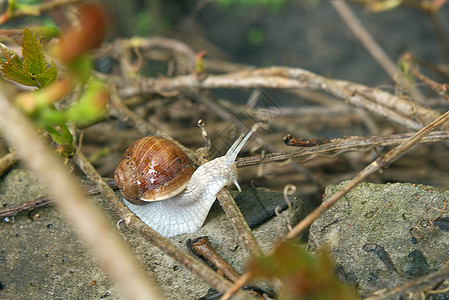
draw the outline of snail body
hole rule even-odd
[[[124,196],[124,203],[133,212],[145,223],[154,230],[166,237],[170,237],[186,233],[193,233],[200,229],[204,222],[212,205],[216,198],[216,194],[226,185],[233,183],[241,190],[237,180],[238,172],[235,164],[235,160],[239,152],[256,128],[254,127],[243,139],[243,135],[233,144],[225,155],[214,159],[200,166],[193,173],[186,185],[185,189],[176,195],[172,195],[168,198],[156,201],[140,196],[140,199],[130,200],[129,196]],[[116,182],[124,178],[116,173],[125,171],[120,163],[115,173]],[[137,184],[140,188],[142,180],[131,176],[132,180],[128,184]],[[140,168],[130,163],[131,169]],[[121,188],[119,183],[121,191],[131,189],[127,187]],[[133,153],[127,150],[124,157]],[[142,203],[148,202],[141,206]]]

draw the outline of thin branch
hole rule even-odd
[[[418,68],[414,62],[414,59],[411,54],[405,54],[403,57],[406,63],[407,62],[408,63],[408,67],[410,71],[413,75],[424,83],[441,96],[448,102],[449,102],[449,96],[446,94],[449,90],[449,85],[444,83],[445,84],[441,84],[427,77],[420,72]]]
[[[25,202],[18,205],[13,206],[9,206],[2,208],[0,208],[0,217],[2,218],[7,217],[11,217],[15,216],[20,213],[31,211],[40,208],[42,208],[56,204],[55,203],[55,201],[47,197],[39,197],[37,199]]]
[[[226,189],[222,189],[217,195],[217,199],[219,200],[221,206],[225,212],[237,235],[241,243],[251,256],[259,256],[263,254],[263,253],[259,245],[247,223],[230,192]]]
[[[66,218],[74,227],[79,235],[95,251],[103,266],[125,295],[130,299],[160,299],[152,284],[141,270],[118,234],[112,230],[104,215],[94,206],[88,200],[78,186],[78,181],[69,174],[68,170],[44,142],[30,122],[10,104],[5,95],[0,93],[0,127],[3,134],[10,144],[15,147],[18,155],[25,164],[30,168],[43,184],[48,192],[54,199]]]
[[[397,81],[408,89],[415,100],[422,103],[424,98],[420,91],[407,80],[398,69],[396,65],[374,39],[372,36],[359,21],[345,1],[341,0],[334,0],[330,2],[354,34],[373,57],[377,61],[393,80]]]
[[[16,205],[12,206],[8,206],[0,209],[0,217],[13,217],[21,213],[26,212],[45,207],[54,205],[56,203],[53,199],[46,197],[39,197],[39,198]],[[95,185],[90,184],[83,187],[85,193],[91,195],[99,193],[99,191]],[[107,183],[111,188],[116,188],[117,186],[114,180],[108,180]]]
[[[409,293],[417,292],[429,287],[429,286],[445,280],[449,278],[449,267],[443,266],[441,269],[425,276],[420,277],[409,281],[400,286],[389,289],[384,289],[376,292],[371,296],[364,299],[366,300],[375,300],[392,299],[404,294]]]
[[[424,98],[420,91],[409,82],[402,74],[397,67],[396,63],[394,63],[383,49],[379,45],[372,36],[359,21],[345,1],[341,0],[334,0],[330,2],[354,34],[373,57],[377,61],[393,80],[397,81],[408,89],[415,100],[419,102],[424,102]]]
[[[398,72],[396,65],[388,56],[385,52],[378,44],[371,35],[360,22],[354,14],[350,8],[344,1],[340,0],[332,0],[331,3],[340,16],[344,21],[353,33],[374,58],[382,67],[393,80]]]
[[[373,136],[369,137],[356,137],[358,136],[331,140],[327,143],[312,147],[302,148],[288,152],[276,153],[247,157],[239,158],[236,163],[238,167],[244,167],[256,165],[262,163],[267,163],[287,160],[297,158],[302,158],[324,154],[340,153],[352,151],[357,151],[371,149],[374,147],[389,146],[397,145],[405,142],[412,137],[413,133],[408,133],[406,134],[397,134],[384,137]],[[449,139],[449,131],[437,131],[431,133],[420,141],[420,143],[430,143],[437,142]]]
[[[44,13],[49,11],[63,7],[80,3],[84,2],[84,0],[54,0],[56,1],[47,2],[37,5],[23,6],[19,9],[13,11],[12,15],[8,15],[6,20],[2,20],[5,22],[16,18],[20,18],[28,16],[39,16]]]
[[[330,79],[299,68],[274,67],[242,71],[220,75],[210,75],[203,80],[199,80],[195,75],[190,75],[158,79],[150,78],[138,84],[127,83],[126,86],[122,84],[118,91],[121,97],[129,97],[142,94],[153,93],[157,94],[159,90],[168,91],[189,89],[244,88],[302,89],[322,90],[355,106],[361,107],[395,123],[416,130],[422,129],[422,124],[428,123],[439,117],[440,113],[376,88],[371,88],[358,84],[346,81]],[[445,129],[449,128],[446,124]]]
[[[103,45],[100,49],[94,51],[93,56],[97,58],[107,56],[111,56],[119,60],[123,55],[131,49],[139,48],[142,56],[149,60],[166,62],[173,58],[173,56],[178,56],[178,61],[181,57],[182,62],[186,64],[184,68],[187,71],[192,72],[195,68],[195,51],[186,44],[177,40],[161,36],[154,36],[145,38],[140,37],[127,40],[118,40],[111,43]],[[253,66],[225,61],[203,58],[204,62],[205,71],[213,73],[234,72],[244,69],[251,69],[255,67]]]
[[[158,48],[167,49],[174,53],[183,57],[187,60],[191,69],[190,71],[194,71],[195,61],[196,52],[186,44],[178,40],[159,36],[153,36],[149,38],[133,38],[129,40],[129,47],[137,47],[143,49]]]
[[[19,159],[15,152],[11,152],[3,156],[0,160],[0,176],[4,175],[6,172],[16,164],[19,162]]]

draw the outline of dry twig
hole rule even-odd
[[[328,143],[322,144],[312,147],[301,148],[292,151],[280,153],[272,153],[263,155],[239,158],[236,163],[238,167],[244,167],[256,165],[263,163],[267,163],[286,160],[294,158],[306,158],[322,154],[341,153],[351,151],[369,150],[375,147],[391,146],[403,143],[409,139],[414,134],[410,133],[405,134],[397,134],[384,137],[373,136],[371,137],[356,137],[358,136],[330,140]],[[420,143],[429,143],[441,141],[449,139],[449,131],[437,131],[431,133],[420,141]]]
[[[0,208],[0,216],[1,218],[6,217],[13,217],[20,213],[25,212],[31,211],[36,209],[45,207],[56,204],[55,203],[55,201],[46,197],[40,197],[37,199],[33,200],[22,203],[18,205]]]
[[[378,44],[371,35],[360,22],[354,14],[348,5],[344,1],[340,0],[332,0],[331,3],[354,34],[360,41],[364,46],[382,67],[388,74],[393,80],[398,72],[396,65],[388,56],[385,52]]]
[[[20,213],[31,211],[36,209],[54,205],[55,201],[47,197],[40,197],[30,201],[24,202],[18,205],[4,207],[0,209],[0,217],[8,217],[12,216],[13,217]],[[83,187],[86,194],[92,195],[100,192],[95,185],[87,185]],[[114,180],[108,180],[107,183],[111,188],[117,188],[116,184]]]
[[[392,299],[404,294],[418,292],[430,287],[430,286],[442,281],[446,280],[449,276],[449,267],[443,266],[441,269],[425,276],[420,277],[409,281],[400,286],[389,289],[384,289],[376,292],[371,296],[364,299],[368,300],[375,300]]]
[[[3,156],[0,160],[0,177],[16,164],[19,162],[19,159],[14,151]]]
[[[364,108],[399,125],[415,130],[422,129],[422,124],[428,123],[440,116],[439,112],[424,107],[381,90],[346,81],[330,79],[299,68],[272,67],[267,68],[248,70],[220,75],[210,75],[200,82],[195,75],[180,76],[172,78],[154,79],[148,79],[140,84],[129,84],[119,87],[118,91],[121,97],[128,97],[150,93],[157,93],[161,90],[168,91],[188,89],[245,88],[303,89],[321,90],[329,93],[340,99],[344,100],[353,105]],[[449,128],[446,124],[445,129]]]
[[[408,63],[408,69],[409,67],[411,73],[420,80],[441,96],[447,101],[449,102],[449,96],[446,94],[449,90],[449,85],[447,84],[441,84],[427,77],[420,72],[415,64],[414,59],[411,54],[406,54],[403,56],[404,60]]]
[[[15,18],[20,18],[28,16],[39,16],[44,13],[49,11],[63,7],[80,3],[84,2],[84,0],[54,0],[56,1],[47,2],[37,5],[23,7],[22,9],[15,10],[12,15],[8,16],[8,21]]]

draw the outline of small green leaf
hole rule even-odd
[[[68,145],[73,143],[73,137],[70,133],[67,128],[64,124],[60,125],[61,130],[57,130],[56,128],[49,126],[45,126],[44,128],[50,135],[50,136],[55,143],[62,145]]]
[[[367,4],[369,10],[376,13],[388,11],[395,9],[401,5],[403,1],[404,0],[385,0],[381,1],[376,1]]]
[[[23,65],[22,61],[15,52],[2,43],[0,43],[0,47],[1,55],[5,58],[3,59],[2,60],[2,64],[5,60],[8,63],[14,64],[18,66],[19,70],[23,68]]]
[[[36,38],[35,34],[32,33],[29,29],[25,28],[23,37],[22,42],[22,54],[24,62],[23,64],[24,66],[24,73],[27,73],[32,77],[39,75],[45,72],[47,68],[47,63],[43,51],[42,46]]]
[[[108,100],[108,93],[104,84],[99,81],[91,80],[87,85],[80,99],[74,105],[69,108],[66,112],[67,121],[73,122],[79,124],[87,124],[97,120],[103,116],[106,111],[106,107]]]
[[[92,61],[89,56],[85,54],[78,57],[72,61],[67,65],[69,72],[74,76],[81,82],[85,83],[86,82],[91,78],[92,72]]]
[[[43,88],[55,80],[57,76],[58,71],[53,61],[50,67],[47,67],[47,63],[43,51],[42,46],[36,38],[35,34],[25,27],[22,42],[22,48],[23,62],[20,57],[6,46],[0,43],[0,52],[3,57],[0,63],[0,70],[5,78],[27,86],[35,86],[39,88]]]
[[[5,78],[19,83],[24,85],[31,86],[35,86],[35,81],[23,73],[23,63],[16,53],[15,53],[6,46],[0,42],[0,52],[3,57],[0,63],[0,70]]]
[[[14,65],[8,64],[3,64],[1,68],[2,73],[5,78],[24,85],[29,86],[36,86],[36,82],[31,78],[22,73],[22,70],[18,70]]]
[[[42,41],[42,40],[47,41],[60,35],[60,33],[59,29],[56,28],[51,26],[44,26],[42,27],[36,27],[30,28],[28,29],[32,32]]]
[[[34,76],[35,81],[42,87],[44,87],[48,85],[57,79],[58,71],[55,64],[52,61],[51,63],[51,68],[50,66],[47,70],[40,74]]]

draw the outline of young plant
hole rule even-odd
[[[20,94],[16,99],[16,105],[29,115],[38,126],[48,132],[53,141],[58,144],[58,152],[64,156],[71,156],[74,150],[73,137],[66,124],[71,123],[82,125],[86,125],[95,121],[104,116],[109,94],[104,84],[91,78],[91,62],[86,52],[100,44],[103,38],[105,29],[105,21],[100,10],[96,7],[91,5],[80,6],[80,28],[70,28],[61,35],[60,41],[54,52],[61,61],[66,65],[67,71],[64,75],[58,74],[58,70],[53,62],[48,62],[41,42],[31,30],[25,28],[20,44],[22,53],[22,58],[5,45],[0,43],[0,71],[5,79],[24,85],[37,88],[32,92]],[[68,108],[63,110],[56,109],[55,103],[65,98],[76,86],[80,87],[81,93],[77,100]]]
[[[314,300],[321,299],[325,300],[329,299],[336,300],[353,300],[358,299],[354,290],[350,287],[342,283],[334,274],[334,268],[329,255],[326,251],[321,251],[315,256],[308,252],[305,247],[292,241],[286,240],[277,246],[271,255],[253,258],[250,262],[248,268],[249,273],[255,278],[279,279],[282,283],[281,292],[279,299],[284,300],[307,299]]]

